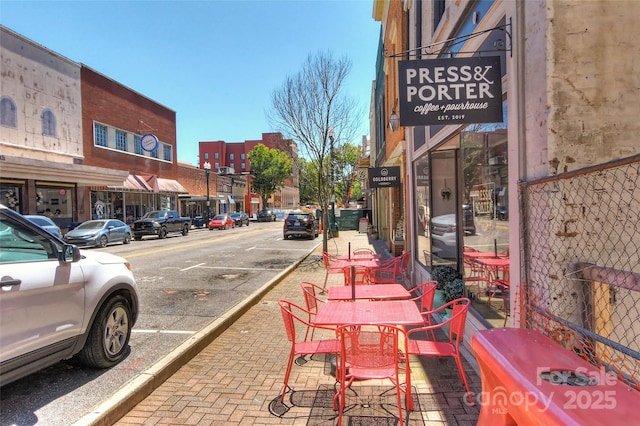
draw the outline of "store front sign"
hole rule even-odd
[[[401,186],[400,175],[400,167],[394,167],[369,168],[369,188],[392,187],[397,187]]]
[[[491,123],[503,121],[502,106],[502,94],[500,57],[488,57],[458,58],[423,60],[407,60],[399,62],[400,112],[400,126],[418,126],[472,123]]]

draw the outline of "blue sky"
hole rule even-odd
[[[264,112],[269,108],[271,94],[284,83],[286,77],[298,72],[309,54],[327,50],[337,57],[345,55],[353,62],[345,91],[363,107],[362,135],[368,135],[368,114],[372,82],[375,77],[375,66],[380,26],[372,17],[373,0],[305,0],[113,1],[31,1],[1,0],[0,13],[1,24],[72,60],[86,65],[176,112],[177,120],[178,160],[196,165],[199,141],[222,140],[230,142],[259,139],[263,132],[272,132]]]

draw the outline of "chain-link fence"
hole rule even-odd
[[[523,214],[523,284],[518,306],[524,327],[538,329],[595,365],[617,374],[620,379],[640,390],[640,154],[617,161],[520,184],[521,207]]]

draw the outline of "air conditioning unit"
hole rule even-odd
[[[235,172],[234,168],[223,166],[225,167],[220,167],[218,170],[218,174],[222,175],[235,174]]]

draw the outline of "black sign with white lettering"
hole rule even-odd
[[[500,57],[483,57],[399,61],[400,115],[400,125],[405,126],[416,126],[470,123],[491,123],[503,121]]]
[[[369,188],[392,187],[399,187],[401,182],[400,181],[400,167],[394,167],[369,168]]]

